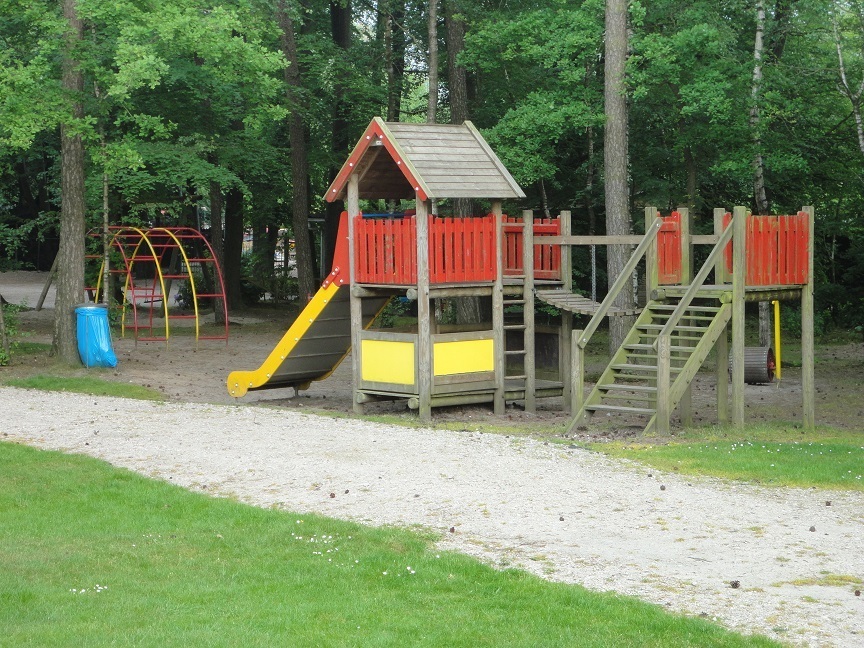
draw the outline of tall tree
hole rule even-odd
[[[764,161],[762,148],[760,99],[763,76],[763,65],[765,18],[765,9],[763,0],[756,0],[755,10],[756,16],[756,26],[754,42],[753,58],[754,64],[752,77],[750,119],[751,136],[753,145],[753,158],[752,162],[753,174],[754,198],[758,213],[767,214],[771,211],[766,193]],[[769,302],[763,300],[759,305],[759,340],[760,346],[767,347],[771,345],[772,334],[771,329],[771,311]]]
[[[71,109],[61,125],[61,195],[60,238],[52,352],[65,362],[72,364],[79,362],[75,333],[74,306],[84,300],[84,243],[86,210],[85,187],[85,159],[83,139],[79,130],[84,114],[83,100],[84,77],[79,58],[81,45],[84,39],[84,24],[79,16],[76,0],[63,0],[63,15],[68,24],[62,67],[62,85],[71,98]]]
[[[605,23],[605,82],[604,101],[606,120],[604,139],[604,162],[606,217],[606,230],[608,235],[630,234],[631,222],[629,210],[628,153],[628,113],[625,77],[628,47],[628,0],[606,0]],[[609,246],[607,257],[607,273],[610,286],[621,273],[630,256],[629,246]],[[631,324],[631,318],[611,317],[610,322],[610,348],[613,353],[622,344]],[[615,301],[615,306],[624,309],[635,308],[634,292],[626,289],[621,291]]]
[[[291,149],[292,187],[292,218],[299,289],[301,300],[311,296],[316,292],[311,246],[308,231],[309,202],[308,197],[309,165],[307,148],[306,129],[304,121],[305,106],[302,97],[303,91],[299,56],[295,35],[294,21],[285,0],[279,0],[277,7],[277,21],[281,30],[280,38],[283,51],[288,64],[285,70],[286,93],[291,111],[289,118],[289,133]]]
[[[428,97],[427,114],[426,119],[427,123],[436,123],[437,119],[437,110],[439,86],[438,81],[438,0],[429,0],[428,19],[428,54],[427,58],[428,78]]]

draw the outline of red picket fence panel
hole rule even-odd
[[[748,216],[746,227],[746,286],[802,285],[807,283],[809,272],[808,246],[809,242],[809,215],[802,211],[795,215]],[[724,252],[727,270],[732,272],[732,241]],[[728,212],[724,217],[724,228],[733,218]]]
[[[669,285],[680,284],[682,280],[682,248],[680,218],[680,212],[674,211],[667,217],[663,217],[663,222],[657,236],[658,281],[660,285]]]
[[[429,274],[431,284],[495,281],[495,230],[494,215],[480,217],[458,218],[429,217]],[[361,283],[391,285],[411,285],[417,283],[416,232],[416,217],[367,219],[357,216],[354,221],[355,259],[354,281]]]
[[[504,233],[503,263],[505,276],[519,275],[523,274],[523,230],[521,218],[504,216],[503,229]],[[534,244],[534,278],[539,279],[561,280],[561,246],[550,244]],[[534,236],[560,236],[560,220],[556,218],[543,218],[534,220],[533,230]]]
[[[495,281],[495,225],[494,216],[490,214],[482,217],[457,218],[437,217],[430,218],[429,235],[430,265],[430,284]]]

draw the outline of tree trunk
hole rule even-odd
[[[605,73],[604,96],[606,120],[604,143],[606,230],[608,235],[622,235],[630,233],[628,170],[628,109],[626,99],[625,75],[628,47],[627,20],[628,4],[626,0],[607,0],[605,15]],[[608,247],[607,258],[608,282],[610,286],[619,277],[631,254],[629,246],[613,245]],[[610,353],[614,353],[623,342],[632,323],[630,317],[610,317]],[[613,304],[619,308],[635,308],[635,298],[630,290],[623,289]]]
[[[405,0],[395,0],[391,11],[387,16],[385,28],[385,42],[387,69],[387,121],[400,121],[401,113],[401,103],[404,84],[406,42],[402,24],[404,19]]]
[[[232,311],[242,307],[241,281],[244,228],[243,194],[241,190],[235,187],[229,190],[225,198],[225,212],[224,261],[223,270],[226,283],[225,287],[228,310]]]
[[[765,12],[763,0],[756,0],[756,32],[754,42],[754,66],[752,79],[751,92],[750,124],[753,147],[754,198],[758,213],[767,214],[769,210],[764,178],[764,163],[762,155],[760,97],[763,74],[762,70],[763,40],[765,25]]]
[[[753,169],[754,199],[758,214],[768,214],[770,209],[766,193],[764,173],[764,162],[762,154],[760,97],[763,74],[762,63],[764,46],[765,12],[763,0],[756,0],[756,30],[754,42],[754,66],[752,79],[751,94],[750,124],[753,147]],[[762,347],[771,345],[771,311],[769,302],[759,302],[759,343]]]
[[[445,9],[445,16],[447,32],[448,77],[451,115],[451,123],[460,124],[468,119],[467,77],[465,68],[457,62],[459,54],[464,50],[465,28],[464,22],[458,18],[459,9],[454,0],[446,0]]]
[[[338,164],[347,156],[350,149],[349,119],[350,111],[346,90],[349,80],[344,77],[348,66],[339,66],[334,89],[335,101],[332,126],[332,147],[334,164],[329,171],[329,181],[334,180],[339,170]],[[343,55],[343,59],[347,64],[351,42],[352,8],[349,0],[343,5],[338,2],[330,2],[331,30],[333,41]],[[339,217],[344,208],[344,201],[326,202],[325,208],[323,273],[330,271],[337,240]]]
[[[855,120],[859,146],[859,150],[864,154],[864,122],[862,122],[861,104],[862,94],[864,94],[864,75],[862,78],[857,90],[853,90],[847,77],[845,62],[837,20],[836,13],[838,9],[835,2],[832,6],[831,15],[835,46],[838,57],[838,62],[842,91],[849,99],[852,105],[853,115]]]
[[[448,79],[450,106],[450,124],[463,124],[468,118],[467,76],[465,68],[457,62],[458,56],[464,49],[465,31],[465,23],[457,17],[459,9],[454,0],[445,0],[445,16],[447,39]],[[456,300],[456,319],[459,324],[475,324],[491,319],[491,302],[477,297],[472,298],[461,298]],[[454,217],[466,217],[472,214],[473,208],[471,199],[452,199],[453,213]]]
[[[429,0],[428,25],[428,90],[427,123],[437,123],[437,104],[439,88],[438,79],[438,35],[437,31],[438,21],[437,0]]]
[[[82,138],[70,130],[70,124],[61,124],[61,197],[60,240],[52,354],[69,364],[80,364],[77,346],[74,307],[84,299],[84,244],[86,213],[85,190],[85,154]],[[84,79],[78,61],[73,58],[72,52],[83,39],[83,22],[77,15],[76,0],[63,0],[63,14],[69,25],[66,40],[67,52],[63,59],[62,86],[73,97],[70,117],[76,120],[84,117],[83,102]]]
[[[291,150],[292,184],[292,221],[295,244],[295,254],[298,276],[298,287],[301,300],[311,299],[316,290],[311,248],[308,232],[308,160],[303,108],[300,96],[301,87],[301,75],[298,52],[294,32],[294,25],[285,0],[279,0],[277,7],[277,18],[281,32],[280,37],[283,53],[289,63],[285,71],[286,93],[292,112],[289,118],[289,135]]]
[[[223,273],[223,282],[225,281],[224,264],[223,221],[222,215],[223,205],[223,198],[220,183],[211,180],[209,190],[210,216],[210,242],[218,267]],[[213,303],[215,320],[216,324],[224,325],[225,321],[222,299],[215,299]],[[214,285],[218,285],[218,278],[214,277]],[[215,163],[215,159],[210,161]]]

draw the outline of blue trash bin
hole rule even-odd
[[[79,354],[83,364],[87,367],[115,367],[118,362],[112,346],[108,317],[107,305],[101,304],[83,304],[75,308],[77,331],[77,341]]]

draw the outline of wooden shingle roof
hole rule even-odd
[[[454,198],[492,199],[525,198],[524,193],[471,122],[460,125],[434,124],[387,123],[376,117],[369,125],[328,190],[325,198],[328,202],[344,199],[349,176],[355,172],[359,174],[359,197],[369,199],[413,199],[417,194],[422,200]]]

